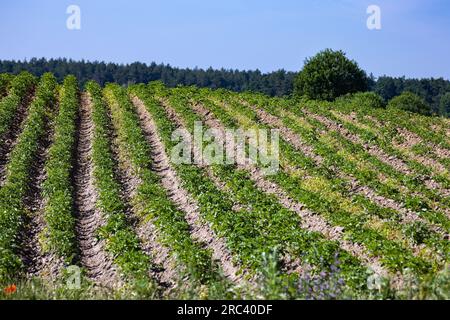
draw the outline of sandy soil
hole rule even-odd
[[[89,96],[84,92],[81,97],[81,106],[79,120],[79,124],[77,154],[77,160],[74,177],[75,189],[75,202],[77,222],[76,229],[77,233],[77,237],[80,253],[80,259],[82,266],[87,270],[87,276],[97,284],[108,288],[112,288],[120,286],[120,278],[112,258],[105,250],[105,243],[97,237],[97,233],[98,229],[105,224],[105,220],[100,210],[96,208],[96,203],[98,196],[94,183],[92,156],[92,145],[94,125],[92,119],[92,106]]]
[[[206,244],[207,247],[211,249],[215,260],[219,261],[225,276],[234,282],[241,278],[237,276],[239,269],[232,263],[232,256],[228,249],[224,240],[216,236],[211,228],[201,217],[198,205],[191,195],[182,187],[182,184],[165,151],[164,146],[158,134],[156,125],[150,114],[146,109],[142,101],[134,96],[133,101],[135,105],[141,121],[141,125],[152,150],[153,169],[161,179],[162,185],[167,192],[169,197],[185,215],[186,220],[190,226],[193,239]]]

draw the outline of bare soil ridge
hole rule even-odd
[[[415,174],[404,161],[398,157],[387,154],[382,149],[375,145],[366,143],[358,136],[352,133],[340,124],[321,115],[315,114],[303,108],[303,112],[308,116],[320,122],[327,127],[327,129],[337,132],[351,142],[362,146],[366,152],[375,157],[382,162],[392,167],[401,173],[407,175]],[[424,182],[426,187],[431,190],[436,190],[444,197],[450,195],[450,190],[446,189],[442,185],[431,178],[426,178]],[[436,163],[429,160],[423,159],[419,157],[415,157],[415,160],[424,164]]]
[[[167,192],[169,197],[185,215],[186,220],[191,228],[192,238],[198,241],[205,243],[207,247],[211,249],[215,260],[219,261],[225,276],[234,282],[240,278],[237,275],[239,270],[232,262],[232,256],[227,247],[225,241],[217,236],[207,223],[202,220],[198,205],[191,195],[182,187],[182,184],[175,170],[172,166],[163,144],[158,134],[157,127],[154,121],[141,100],[135,96],[132,100],[135,106],[141,122],[141,126],[151,147],[153,168],[152,169],[160,176],[162,185]]]
[[[28,109],[30,104],[34,98],[35,88],[29,91],[24,98],[20,103],[18,107],[14,118],[8,130],[0,138],[0,188],[4,183],[6,178],[7,172],[7,164],[9,161],[11,151],[13,150],[18,141],[17,141],[19,136],[22,131],[24,122],[28,115]]]
[[[74,178],[75,190],[75,200],[77,223],[76,229],[80,254],[80,260],[82,265],[87,271],[88,277],[98,284],[109,288],[116,287],[120,282],[119,276],[111,256],[105,250],[105,243],[97,237],[97,230],[105,223],[102,212],[96,208],[96,204],[98,197],[94,184],[94,180],[92,158],[92,146],[94,125],[92,119],[92,107],[90,99],[87,93],[82,93],[81,98],[81,106],[79,116],[79,124],[77,154],[77,160]]]
[[[33,164],[30,170],[30,183],[23,203],[25,209],[28,213],[24,220],[24,226],[19,238],[20,255],[25,267],[25,272],[29,278],[39,276],[51,279],[55,279],[60,273],[65,263],[56,255],[49,252],[45,252],[41,244],[40,237],[45,229],[46,223],[44,217],[44,211],[46,206],[46,202],[42,192],[42,186],[47,177],[45,170],[45,164],[49,156],[48,153],[53,140],[54,132],[54,122],[48,117],[45,130],[46,133],[38,143],[38,147]],[[57,112],[58,108],[57,102],[52,108],[52,112]]]
[[[160,235],[152,220],[144,220],[138,215],[137,208],[134,200],[137,194],[138,187],[143,183],[138,174],[132,168],[130,161],[117,136],[117,127],[114,126],[114,121],[111,122],[115,128],[111,134],[112,148],[113,158],[117,164],[115,174],[122,188],[121,193],[122,198],[127,205],[126,215],[130,225],[132,226],[141,244],[142,251],[150,258],[151,264],[149,267],[149,273],[152,278],[155,279],[160,287],[169,290],[175,287],[180,280],[179,272],[175,258],[169,248],[159,242]],[[121,108],[117,105],[110,107],[115,108]]]
[[[267,180],[262,172],[257,168],[246,165],[240,165],[239,168],[248,171],[252,180],[260,190],[268,194],[275,195],[283,206],[288,209],[293,210],[302,218],[301,227],[312,232],[319,232],[324,235],[327,239],[337,241],[343,249],[355,256],[378,274],[383,275],[388,274],[377,257],[372,257],[367,254],[367,249],[361,245],[350,242],[344,239],[343,228],[330,226],[322,217],[308,210],[304,205],[293,200],[277,185]],[[196,113],[202,116],[208,126],[222,131],[223,136],[226,128],[201,104],[194,104],[192,107]]]
[[[395,210],[402,214],[400,223],[405,224],[416,222],[421,222],[429,225],[432,230],[444,236],[448,236],[448,234],[439,226],[432,225],[427,222],[416,213],[411,210],[405,208],[404,205],[393,200],[380,195],[370,188],[361,184],[353,177],[341,172],[337,172],[337,175],[351,184],[351,192],[365,197],[381,207]],[[282,120],[257,107],[244,102],[243,103],[257,113],[258,119],[265,124],[280,130],[280,134],[284,140],[292,144],[296,149],[312,159],[318,165],[323,164],[323,159],[320,155],[316,155],[311,147],[306,144],[299,135],[284,126]],[[420,251],[420,248],[414,248],[416,252]]]

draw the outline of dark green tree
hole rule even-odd
[[[103,85],[109,82],[116,82],[122,85],[159,80],[163,81],[165,85],[172,87],[179,85],[194,85],[200,87],[215,88],[219,87],[239,92],[244,91],[253,91],[263,93],[272,96],[284,96],[293,94],[294,80],[299,73],[282,70],[262,74],[259,70],[249,71],[244,71],[224,69],[186,69],[176,68],[169,65],[152,63],[148,64],[143,63],[119,64],[83,60],[77,61],[63,58],[55,59],[41,59],[33,58],[25,61],[5,60],[0,60],[0,73],[18,74],[22,71],[27,71],[38,77],[47,72],[52,72],[61,83],[68,74],[74,74],[82,87],[88,80],[94,80]],[[442,97],[450,90],[450,81],[440,78],[416,79],[396,78],[385,76],[377,78],[370,76],[368,80],[369,90],[378,93],[386,102],[406,91],[412,92],[423,98],[427,104],[431,106],[433,114],[441,114],[440,102]],[[332,89],[338,89],[337,85]],[[369,102],[366,98],[363,102]],[[371,98],[371,102],[377,102]],[[331,65],[338,65],[338,62]]]
[[[396,87],[398,80],[391,77],[384,76],[379,78],[378,79],[374,88],[374,92],[378,94],[383,97],[383,98],[386,102],[390,100],[401,93],[400,89]]]
[[[440,102],[440,114],[444,116],[450,117],[450,92],[447,92],[441,97]]]
[[[330,49],[326,49],[315,56],[306,60],[304,68],[298,75],[295,80],[294,87],[294,95],[298,97],[305,96],[310,99],[325,100],[331,101],[345,94],[366,91],[368,90],[369,80],[364,70],[360,69],[357,63],[347,58],[343,51],[334,51]]]
[[[388,108],[399,109],[425,115],[431,115],[431,110],[430,106],[426,103],[424,99],[417,95],[411,92],[406,91],[391,100],[388,105]]]

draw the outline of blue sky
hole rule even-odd
[[[112,1],[98,0],[18,0],[0,2],[0,59],[22,59],[34,57],[64,57],[76,59],[100,60],[124,63],[136,61],[147,62],[162,62],[181,67],[257,69],[267,72],[282,68],[295,71],[302,67],[304,59],[325,48],[342,49],[368,72],[373,72],[376,76],[386,74],[394,76],[421,77],[443,77],[450,80],[450,0],[328,0],[228,0],[224,1],[204,0],[116,0]],[[382,30],[369,31],[366,26],[366,8],[372,4],[378,5],[381,9]],[[66,25],[66,8],[73,3],[81,8],[81,30],[67,30]]]

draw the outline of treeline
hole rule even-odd
[[[169,65],[152,63],[149,65],[137,62],[129,64],[120,64],[99,62],[76,61],[65,59],[38,59],[34,58],[28,61],[0,60],[0,73],[12,73],[16,74],[22,71],[27,71],[39,77],[46,72],[52,72],[61,82],[67,74],[73,74],[78,78],[81,86],[90,80],[94,80],[103,85],[109,82],[113,82],[123,85],[138,83],[145,83],[156,80],[160,80],[168,86],[173,87],[180,85],[194,85],[199,87],[218,88],[223,88],[238,92],[245,91],[252,91],[261,92],[271,96],[283,96],[291,94],[293,89],[293,83],[296,73],[282,70],[264,74],[258,70],[254,71],[244,71],[220,69],[216,70],[210,68],[206,70],[197,68],[191,69],[184,69],[173,67]]]
[[[381,95],[386,102],[406,91],[414,93],[423,98],[430,106],[433,113],[444,115],[450,115],[450,110],[447,110],[448,106],[444,103],[441,103],[444,96],[448,95],[450,92],[450,81],[441,78],[437,79],[418,79],[394,78],[386,76],[383,76],[374,81],[371,86],[371,90]]]
[[[0,73],[12,73],[17,74],[22,71],[27,71],[39,77],[46,72],[52,72],[60,82],[69,74],[73,74],[78,78],[81,86],[90,80],[94,80],[103,85],[109,82],[113,82],[125,85],[136,83],[145,83],[156,80],[160,80],[168,86],[173,87],[180,85],[194,85],[199,87],[218,88],[223,88],[238,92],[247,91],[260,92],[272,96],[286,96],[292,94],[294,85],[294,79],[298,73],[281,70],[269,73],[263,73],[259,70],[253,71],[243,71],[222,69],[216,70],[210,68],[205,70],[197,68],[191,69],[176,68],[169,65],[152,63],[148,65],[144,63],[119,64],[100,62],[76,61],[65,59],[38,59],[34,58],[28,61],[0,60]],[[370,77],[370,89],[380,95],[386,102],[405,91],[410,91],[422,97],[431,107],[433,114],[450,114],[450,110],[443,110],[441,99],[450,93],[450,81],[442,79],[409,79],[384,76],[377,79]]]

